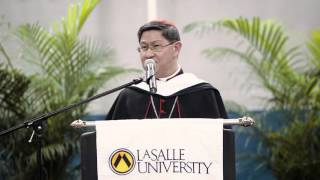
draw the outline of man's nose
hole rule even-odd
[[[146,59],[150,59],[154,57],[155,55],[155,54],[152,50],[148,49],[148,50],[144,52],[144,56]]]

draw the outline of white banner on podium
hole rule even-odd
[[[97,160],[98,180],[162,180],[166,179],[175,180],[223,180],[223,124],[222,119],[146,119],[144,120],[130,120],[102,121],[96,123],[97,141]]]

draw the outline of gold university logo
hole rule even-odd
[[[127,149],[121,148],[123,149],[118,149],[114,151],[111,155],[109,159],[109,165],[112,171],[117,174],[121,175],[125,175],[130,173],[133,169],[135,165],[135,159],[132,153]]]

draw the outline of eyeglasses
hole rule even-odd
[[[166,47],[175,43],[176,42],[178,41],[174,41],[172,42],[171,42],[165,45],[156,44],[152,44],[148,45],[149,44],[144,44],[140,45],[137,49],[139,53],[148,51],[149,48],[152,52],[159,52]]]

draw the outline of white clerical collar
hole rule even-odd
[[[194,74],[188,73],[184,73],[174,77],[168,81],[161,81],[157,80],[157,90],[156,94],[161,95],[166,97],[175,94],[175,93],[187,88],[193,86],[197,84],[204,83],[205,81],[201,79],[198,79]],[[144,91],[149,91],[149,85],[145,82],[143,82],[136,85],[132,85],[134,86],[141,89],[146,90]]]
[[[179,64],[178,67],[176,71],[171,75],[163,78],[158,78],[159,81],[168,81],[166,80],[170,79],[175,76],[180,72],[181,68],[181,67]]]

